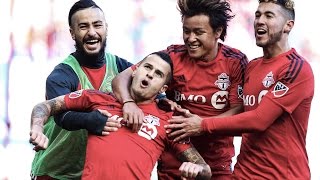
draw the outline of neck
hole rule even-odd
[[[138,104],[146,104],[153,103],[155,101],[156,95],[152,96],[154,97],[148,98],[142,97],[138,95],[135,95],[133,91],[131,90],[130,89],[130,94],[132,98],[138,106]]]
[[[105,63],[105,54],[104,50],[99,52],[98,54],[94,55],[89,55],[82,51],[78,50],[71,54],[76,58],[80,65],[83,66],[91,68],[98,68],[102,67]]]
[[[272,45],[271,45],[264,47],[263,48],[264,57],[265,59],[269,59],[277,56],[290,50],[291,48],[288,41],[287,40],[285,41],[280,42],[282,41],[280,41]]]

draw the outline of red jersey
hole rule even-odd
[[[271,59],[258,58],[250,61],[246,72],[244,88],[244,99],[245,111],[256,109],[260,101],[267,104],[270,108],[276,105],[281,107],[285,112],[279,117],[263,132],[243,134],[240,152],[235,167],[234,176],[238,179],[310,179],[310,170],[308,164],[308,158],[306,150],[306,137],[309,113],[314,91],[314,79],[311,67],[293,48],[291,50]]]
[[[200,61],[196,61],[190,58],[185,45],[173,45],[168,47],[167,50],[173,62],[173,80],[166,92],[167,97],[175,101],[183,107],[202,117],[211,116],[215,116],[229,110],[231,104],[242,104],[242,90],[245,68],[248,62],[247,57],[240,51],[219,43],[219,49],[216,58],[208,62]],[[213,174],[231,174],[231,164],[234,154],[233,137],[203,135],[196,137],[192,137],[191,142],[210,166]],[[168,174],[177,176],[177,169],[181,163],[168,151],[162,154],[159,172],[159,178],[165,178]]]
[[[86,159],[82,179],[150,179],[153,168],[160,155],[166,146],[170,146],[177,154],[182,152],[191,147],[191,144],[184,144],[174,143],[167,138],[165,130],[163,126],[167,124],[167,120],[172,117],[172,113],[165,112],[159,109],[155,103],[149,104],[142,104],[138,106],[145,112],[145,121],[140,129],[137,133],[133,133],[129,128],[123,127],[107,136],[103,136],[89,135],[88,140],[86,154]],[[115,97],[109,94],[93,90],[82,90],[65,95],[65,101],[67,109],[80,110],[87,110],[102,109],[106,110],[112,114],[112,116],[117,116],[122,120],[122,105],[117,101]]]

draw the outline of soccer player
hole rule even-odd
[[[138,132],[132,132],[132,130],[126,127],[120,127],[106,136],[89,135],[86,153],[86,159],[82,179],[150,179],[151,173],[154,166],[165,147],[170,146],[182,161],[189,161],[182,164],[180,168],[181,176],[187,178],[196,178],[210,179],[211,175],[210,168],[196,150],[192,147],[190,143],[175,143],[167,138],[164,126],[173,113],[160,110],[155,102],[156,94],[164,92],[167,88],[167,84],[170,80],[172,76],[172,63],[170,57],[166,53],[160,52],[156,52],[147,56],[135,70],[130,88],[130,92],[131,96],[145,114],[143,123]],[[111,114],[109,119],[118,120],[113,123],[120,123],[125,126],[126,123],[122,117],[122,104],[110,93],[105,93],[94,90],[81,90],[66,95],[60,96],[51,100],[41,103],[34,107],[32,114],[32,122],[42,121],[51,115],[66,110],[82,110],[90,111],[95,109],[100,111],[105,110]],[[43,143],[36,146],[43,146]],[[58,153],[56,158],[60,158]]]
[[[208,133],[212,136],[224,134],[237,134],[242,133],[242,142],[240,152],[234,170],[234,175],[235,179],[310,179],[310,172],[306,147],[306,138],[308,126],[308,120],[312,101],[314,94],[314,76],[311,68],[308,62],[293,48],[289,44],[288,40],[290,32],[294,26],[295,18],[294,2],[291,0],[259,0],[259,5],[255,13],[254,27],[257,46],[262,47],[263,51],[263,56],[250,61],[247,68],[243,92],[244,96],[243,100],[245,112],[231,117],[217,118],[212,117],[202,118],[189,114],[189,116],[194,116],[193,122],[189,119],[176,119],[169,122],[174,123],[168,126],[169,129],[178,129],[168,136],[175,137],[175,141],[191,136]]]
[[[46,98],[49,99],[81,89],[95,89],[105,91],[111,91],[111,81],[114,76],[131,65],[129,62],[117,56],[105,52],[107,32],[107,24],[102,9],[94,2],[90,0],[80,0],[73,5],[70,9],[68,19],[71,37],[75,42],[76,51],[72,53],[61,63],[57,65],[48,77],[46,83]],[[87,131],[96,134],[101,134],[103,125],[108,124],[106,117],[97,111],[87,112],[81,112],[69,111],[64,113],[58,114],[47,121],[32,123],[31,136],[35,139],[35,143],[39,143],[49,137],[50,142],[41,148],[47,150],[34,149],[37,151],[33,160],[32,165],[31,174],[32,178],[39,180],[44,179],[80,179],[84,163],[87,138]],[[60,158],[56,158],[58,153]],[[46,135],[45,137],[42,132]]]
[[[166,92],[167,97],[190,111],[202,117],[213,116],[227,116],[242,112],[242,88],[245,68],[248,62],[246,55],[236,49],[220,43],[219,39],[223,41],[226,37],[227,25],[232,18],[230,5],[227,1],[215,0],[178,0],[178,6],[181,13],[184,45],[171,45],[165,50],[170,56],[173,61],[174,75],[173,80]],[[229,136],[219,136],[204,135],[191,138],[191,142],[210,166],[213,175],[211,179],[230,179],[232,173],[231,168],[232,158],[234,154],[233,137]],[[158,174],[160,179],[174,179],[179,178],[179,172],[176,170],[181,164],[169,148],[161,157],[159,164]],[[112,83],[113,91],[121,101],[127,101],[131,99],[127,89],[130,75],[133,71],[129,68],[116,76]],[[131,122],[141,121],[139,111],[134,102],[124,104],[123,108],[124,114],[124,118]]]

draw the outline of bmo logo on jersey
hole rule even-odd
[[[222,109],[226,107],[228,103],[229,92],[227,91],[219,91],[215,93],[214,93],[211,98],[211,103],[214,108],[218,109]]]
[[[257,97],[253,95],[244,95],[243,98],[244,106],[255,106],[255,105],[260,103],[264,95],[267,94],[268,90],[264,90],[260,92],[258,96],[259,97]]]
[[[212,95],[211,98],[211,105],[216,109],[222,109],[226,107],[228,103],[229,99],[229,92],[227,91],[218,91]],[[188,96],[179,92],[180,91],[174,91],[175,94],[174,99],[175,97],[175,101],[187,101],[196,103],[200,104],[204,104],[207,103],[207,98],[203,95],[195,95],[191,94]]]

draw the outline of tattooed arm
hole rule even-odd
[[[42,149],[46,149],[48,145],[48,139],[43,133],[44,124],[45,124],[50,116],[54,114],[60,113],[66,110],[66,108],[64,100],[64,95],[45,101],[34,106],[31,117],[31,124],[30,137],[29,142],[35,145],[34,150],[37,151]]]
[[[181,172],[181,176],[188,179],[191,178],[201,179],[206,180],[211,178],[211,170],[209,166],[204,160],[195,148],[192,147],[179,154],[178,157],[184,163],[180,166],[179,171]]]

